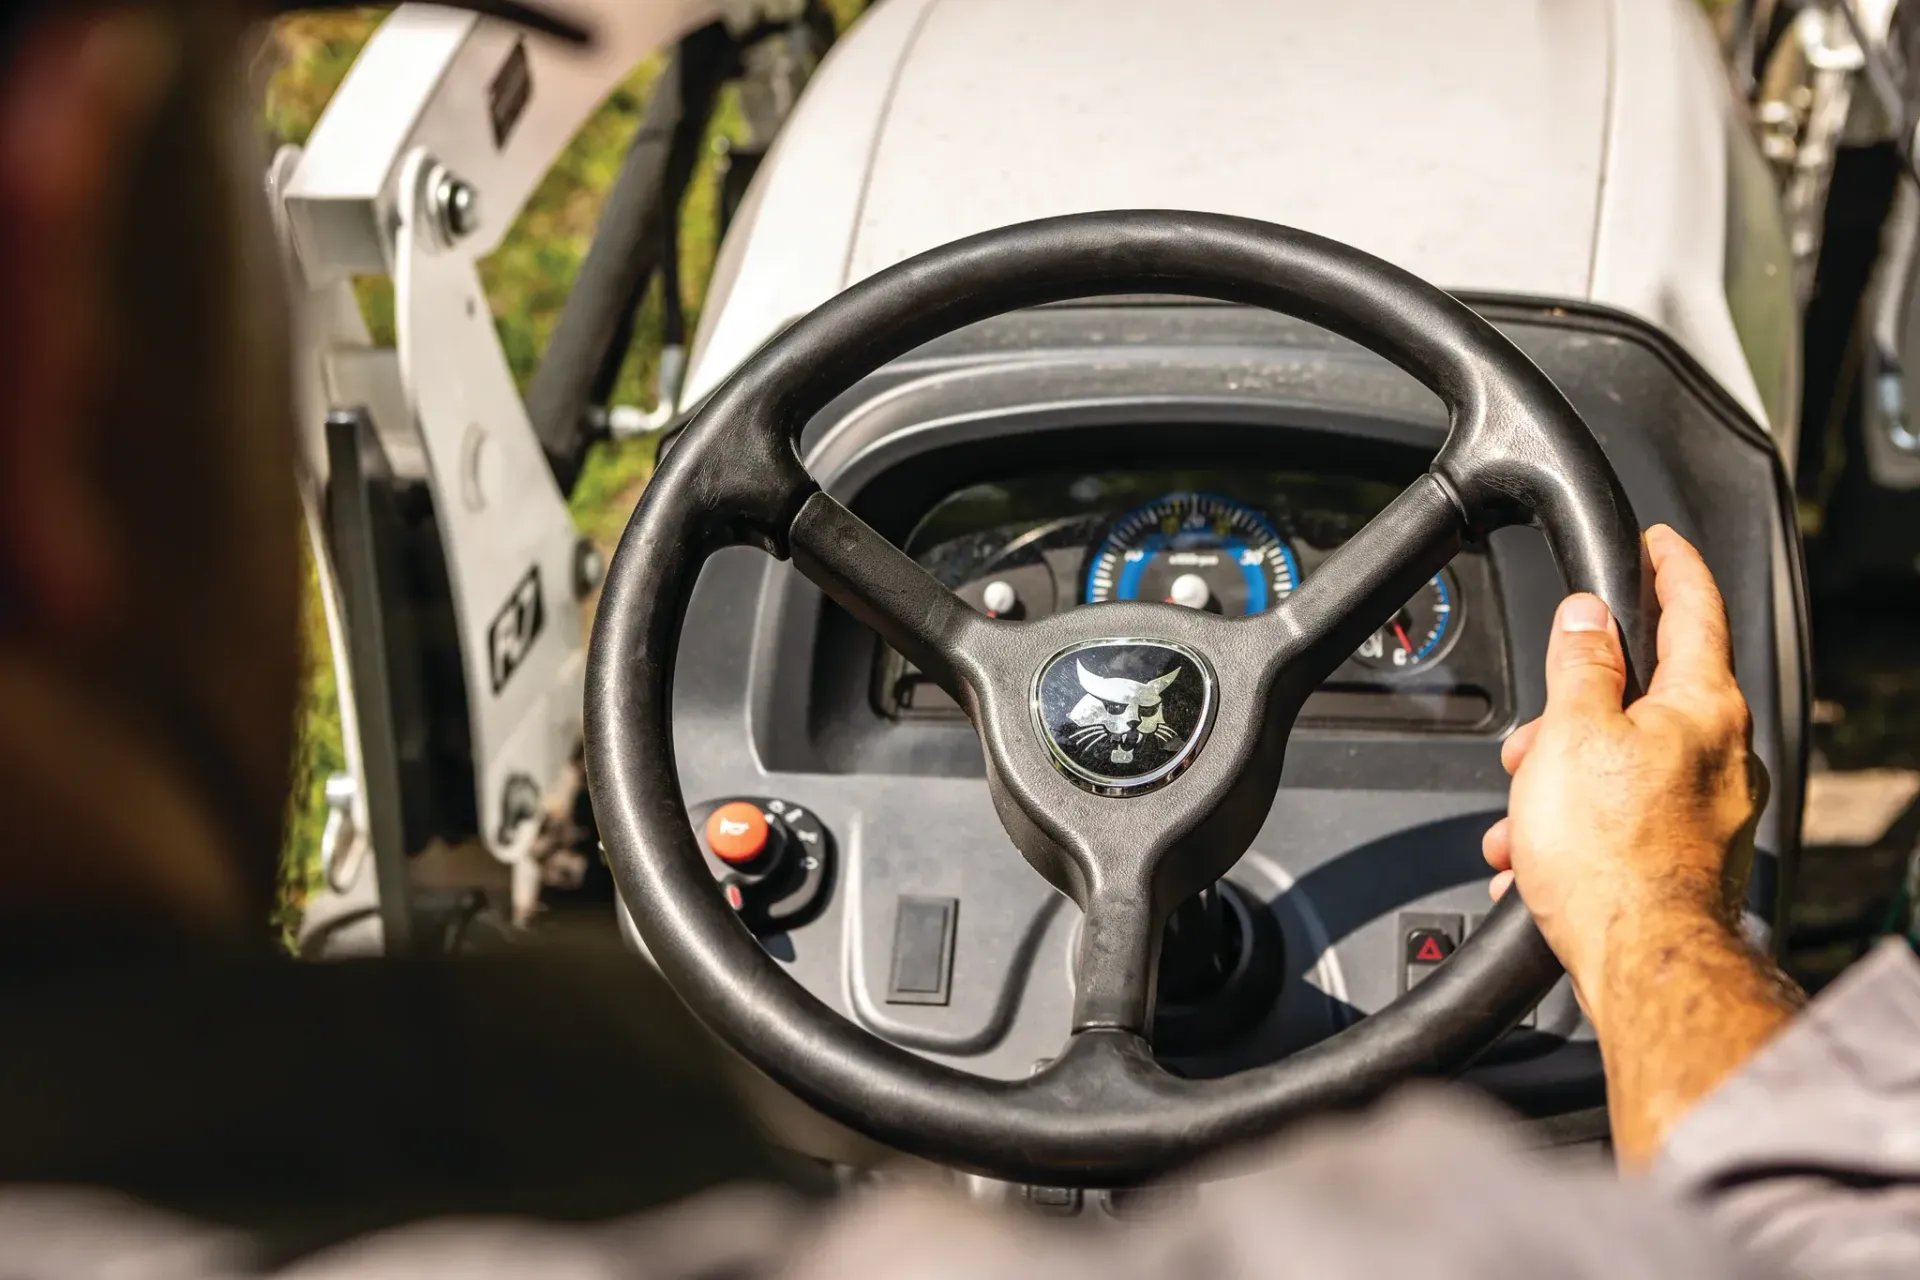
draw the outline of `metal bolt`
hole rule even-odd
[[[353,809],[358,793],[357,780],[352,774],[340,773],[329,777],[324,785],[328,814],[320,843],[319,858],[324,879],[336,893],[347,893],[357,878],[367,847],[356,824]]]
[[[527,824],[539,818],[542,807],[542,796],[538,785],[531,776],[517,772],[508,778],[502,792],[500,824],[496,842],[503,846],[513,845],[516,837]]]
[[[348,810],[357,796],[358,788],[356,779],[353,775],[345,773],[332,774],[327,780],[324,788],[326,803],[331,810]]]
[[[442,171],[433,189],[435,211],[441,225],[441,229],[449,241],[463,238],[476,230],[480,220],[479,196],[472,185],[448,172]]]
[[[1878,406],[1885,422],[1889,440],[1897,448],[1905,452],[1920,451],[1920,438],[1909,427],[1906,413],[1904,379],[1898,368],[1880,374],[1876,380]]]
[[[605,578],[605,559],[594,543],[582,538],[576,545],[574,560],[574,586],[577,599],[583,600],[595,590]]]

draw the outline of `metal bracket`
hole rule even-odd
[[[582,649],[579,603],[603,568],[581,543],[530,427],[480,286],[474,263],[495,249],[557,156],[600,103],[643,59],[720,16],[745,23],[776,0],[673,0],[640,6],[615,0],[579,0],[573,6],[598,34],[585,50],[526,35],[507,24],[430,5],[403,4],[375,31],[303,149],[286,148],[275,159],[267,181],[293,302],[302,489],[334,654],[348,767],[334,802],[332,872],[345,875],[357,834],[380,864],[394,825],[363,764],[361,699],[378,695],[358,687],[323,508],[330,467],[324,423],[335,408],[362,407],[394,475],[429,485],[444,554],[470,722],[478,837],[495,857],[510,862],[538,845],[522,804],[509,805],[509,779],[530,778],[543,794],[564,783],[580,737]],[[354,281],[385,274],[395,281],[397,350],[374,344],[360,310]]]
[[[584,663],[579,604],[574,591],[577,532],[537,443],[497,336],[478,275],[470,256],[447,242],[440,194],[450,186],[447,168],[419,149],[405,162],[393,259],[401,381],[425,450],[457,620],[471,718],[480,836],[496,856],[508,861],[528,848],[513,820],[513,779],[525,776],[543,787],[561,775],[578,750]]]

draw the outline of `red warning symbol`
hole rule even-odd
[[[1409,940],[1411,944],[1409,962],[1419,964],[1437,964],[1443,961],[1452,953],[1451,940],[1438,931],[1416,931]]]

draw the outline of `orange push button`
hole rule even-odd
[[[721,806],[712,813],[706,823],[705,833],[708,846],[715,856],[732,865],[742,865],[753,861],[766,850],[770,837],[770,826],[758,805],[744,801],[735,801]]]

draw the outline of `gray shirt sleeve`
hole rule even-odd
[[[1237,1168],[1215,1168],[1187,1195],[1165,1194],[1157,1211],[1116,1222],[1097,1209],[1073,1222],[1047,1221],[933,1194],[876,1196],[841,1210],[778,1274],[781,1280],[1335,1280],[1604,1280],[1768,1280],[1776,1274],[1647,1185],[1621,1182],[1600,1160],[1530,1152],[1519,1147],[1512,1123],[1481,1105],[1434,1089],[1410,1091],[1366,1116],[1329,1119],[1303,1126],[1276,1145],[1241,1155]]]
[[[1671,1134],[1654,1170],[1654,1179],[1673,1195],[1704,1210],[1727,1234],[1809,1280],[1920,1276],[1920,963],[1904,943],[1891,939],[1843,976],[1741,1072],[1698,1106]]]

